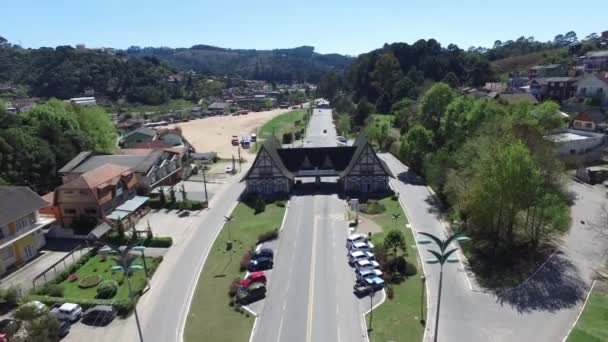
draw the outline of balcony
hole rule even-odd
[[[32,224],[28,227],[15,232],[15,234],[6,237],[0,240],[0,249],[10,245],[16,241],[43,228],[48,226],[56,221],[55,217],[51,215],[47,215],[39,214],[38,218],[34,224]]]

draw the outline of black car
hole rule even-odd
[[[115,308],[109,305],[96,305],[85,312],[81,322],[92,325],[100,325],[104,326],[110,323],[115,317],[117,312]]]
[[[248,287],[241,287],[237,290],[236,299],[240,304],[245,305],[256,301],[265,298],[266,294],[266,286],[262,283],[257,282],[252,284]]]
[[[250,262],[248,266],[248,270],[249,272],[260,271],[270,269],[274,268],[273,267],[273,261],[271,258],[265,257],[258,257],[260,258],[252,259]]]
[[[254,252],[252,256],[252,260],[255,259],[257,259],[263,257],[273,259],[274,254],[272,249],[267,248],[263,248]]]
[[[71,324],[67,321],[59,321],[59,329],[58,334],[60,338],[64,337],[69,333],[71,326]]]

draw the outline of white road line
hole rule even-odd
[[[313,220],[313,231],[312,244],[311,266],[309,286],[308,307],[307,327],[306,340],[308,342],[312,342],[312,322],[314,306],[314,282],[315,268],[316,250],[315,246],[316,242],[317,216],[315,216]]]
[[[596,283],[596,280],[594,280],[588,293],[579,313],[576,319],[570,328],[568,332],[562,341],[563,342],[565,342],[568,338],[572,332],[580,318],[586,306],[594,287]]]
[[[283,316],[282,315],[280,322],[280,326],[279,324],[277,339],[276,341],[279,342],[281,341],[281,336],[283,324],[284,318],[283,320]]]

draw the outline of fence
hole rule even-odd
[[[48,282],[54,280],[58,274],[68,269],[73,265],[81,258],[86,254],[91,252],[92,249],[82,244],[80,244],[71,251],[66,255],[49,267],[36,276],[32,281],[32,287],[35,292],[37,286],[44,286]],[[52,270],[53,273],[49,274]]]

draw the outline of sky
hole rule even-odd
[[[126,48],[133,45],[148,46],[189,47],[196,44],[204,44],[230,48],[264,49],[287,48],[305,45],[314,46],[316,52],[346,54],[354,56],[381,47],[385,43],[401,42],[412,43],[419,39],[434,38],[444,46],[454,43],[465,49],[471,46],[492,46],[495,40],[516,39],[522,35],[544,41],[552,40],[555,35],[573,30],[582,38],[590,33],[608,30],[608,0],[587,0],[584,4],[569,0],[511,0],[507,1],[477,0],[349,0],[302,0],[298,1],[232,0],[228,1],[186,0],[94,0],[90,1],[58,0],[2,0],[0,27],[0,34],[11,42],[27,47],[33,47],[84,44],[88,47],[105,47]]]

